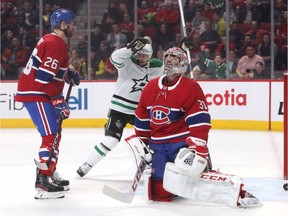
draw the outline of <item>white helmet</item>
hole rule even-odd
[[[150,59],[153,53],[153,50],[151,44],[146,44],[141,50],[137,51],[136,56],[138,53],[148,55],[149,56],[149,60]]]
[[[173,47],[169,49],[163,54],[164,72],[164,74],[169,75],[176,74],[174,73],[182,74],[182,75],[186,72],[188,65],[188,61],[186,53],[180,48],[178,47]],[[176,65],[174,62],[171,62],[170,56],[172,57],[176,57],[180,60],[179,61]]]

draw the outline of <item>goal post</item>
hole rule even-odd
[[[287,180],[288,180],[288,86],[287,88],[288,82],[288,75],[286,72],[284,75],[284,83],[283,92],[284,90],[283,97],[284,114],[283,117],[284,130],[283,132],[284,136],[283,151],[284,167],[283,165],[284,171],[284,179]]]

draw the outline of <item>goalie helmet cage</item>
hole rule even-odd
[[[288,180],[288,86],[287,88],[288,82],[288,75],[286,72],[284,75],[284,88],[283,86],[284,92],[283,97],[284,113],[284,117],[283,121],[284,127],[284,137],[283,150],[284,166],[284,179],[287,180]]]

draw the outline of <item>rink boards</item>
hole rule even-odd
[[[202,87],[208,104],[212,120],[212,127],[215,129],[231,129],[254,130],[264,130],[283,131],[283,81],[202,81],[198,81]],[[103,127],[106,121],[111,98],[115,88],[116,82],[84,81],[78,86],[73,88],[69,101],[69,107],[71,111],[70,119],[64,121],[64,127]],[[34,127],[22,103],[15,102],[14,98],[17,88],[17,82],[5,82],[0,82],[1,87],[0,98],[0,121],[2,128],[25,128]],[[67,85],[64,90],[65,95],[68,87]]]

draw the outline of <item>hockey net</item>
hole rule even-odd
[[[284,179],[287,180],[288,180],[288,85],[288,73],[284,74],[284,89],[283,99],[284,109],[284,117],[283,121],[284,125],[284,142],[283,146],[284,152],[283,150],[284,166]]]

